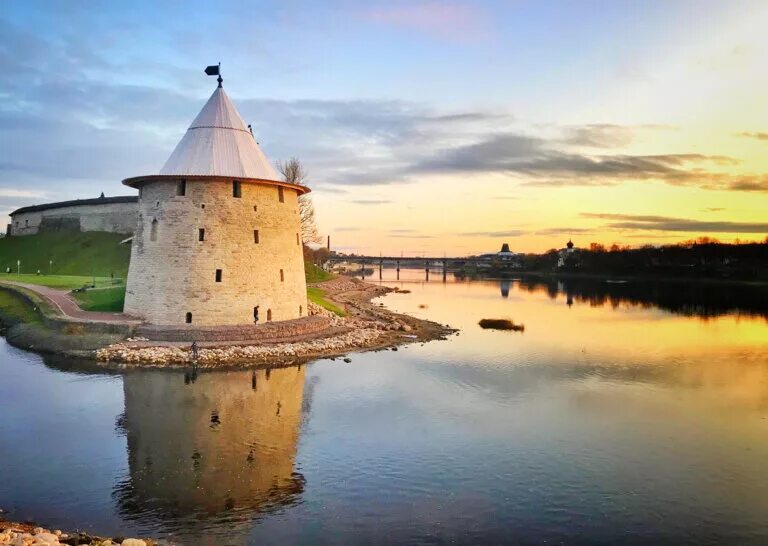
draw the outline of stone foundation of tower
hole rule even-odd
[[[157,325],[212,325],[253,324],[254,310],[258,305],[259,322],[290,320],[307,315],[306,288],[300,230],[297,190],[291,188],[220,177],[179,179],[150,180],[140,185],[138,224],[133,242],[124,311]]]

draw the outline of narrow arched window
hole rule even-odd
[[[242,186],[240,181],[233,181],[233,197],[236,198],[241,198],[242,196]]]
[[[300,238],[299,233],[296,233],[296,244],[299,245],[300,245]]]
[[[283,203],[284,201],[284,189],[282,186],[278,186],[278,194],[279,202]]]
[[[267,321],[271,321],[272,319],[272,311],[273,310],[269,309],[267,311]]]
[[[186,194],[187,183],[186,179],[182,179],[177,182],[176,195],[179,196],[185,196]]]
[[[153,219],[151,223],[150,236],[150,241],[157,241],[158,223],[157,219]]]
[[[191,312],[187,312],[186,314],[185,321],[187,324],[191,324],[192,322],[192,314]]]
[[[302,316],[303,314],[303,306],[300,305],[299,308],[299,315]]]
[[[282,283],[284,280],[284,270],[282,269],[280,269],[280,279]]]

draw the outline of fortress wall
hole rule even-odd
[[[300,233],[297,191],[284,188],[284,202],[279,202],[277,186],[242,182],[242,198],[232,197],[232,179],[210,179],[206,180],[188,180],[185,196],[176,196],[176,182],[172,180],[147,183],[142,189],[137,230],[133,241],[124,312],[144,318],[152,324],[165,325],[184,324],[188,312],[193,314],[191,327],[204,325],[253,324],[253,308],[259,305],[260,323],[267,322],[269,309],[275,322],[307,315],[306,287],[302,249],[296,235]],[[222,269],[222,282],[215,282],[216,269]],[[156,240],[152,240],[152,221],[156,221]],[[205,240],[201,242],[198,236],[200,228],[205,229]],[[259,230],[259,243],[254,243],[254,230]]]
[[[11,233],[15,236],[32,235],[40,232],[63,231],[100,231],[127,234],[132,234],[136,226],[138,214],[138,207],[136,203],[108,203],[88,205],[68,206],[40,211],[23,212],[12,216]]]

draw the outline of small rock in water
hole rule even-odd
[[[345,358],[342,360],[346,363],[351,363],[351,359],[349,358]]]

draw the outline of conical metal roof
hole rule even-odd
[[[222,87],[218,87],[190,126],[159,173],[165,176],[219,176],[277,181],[281,179],[258,145],[232,102]]]

